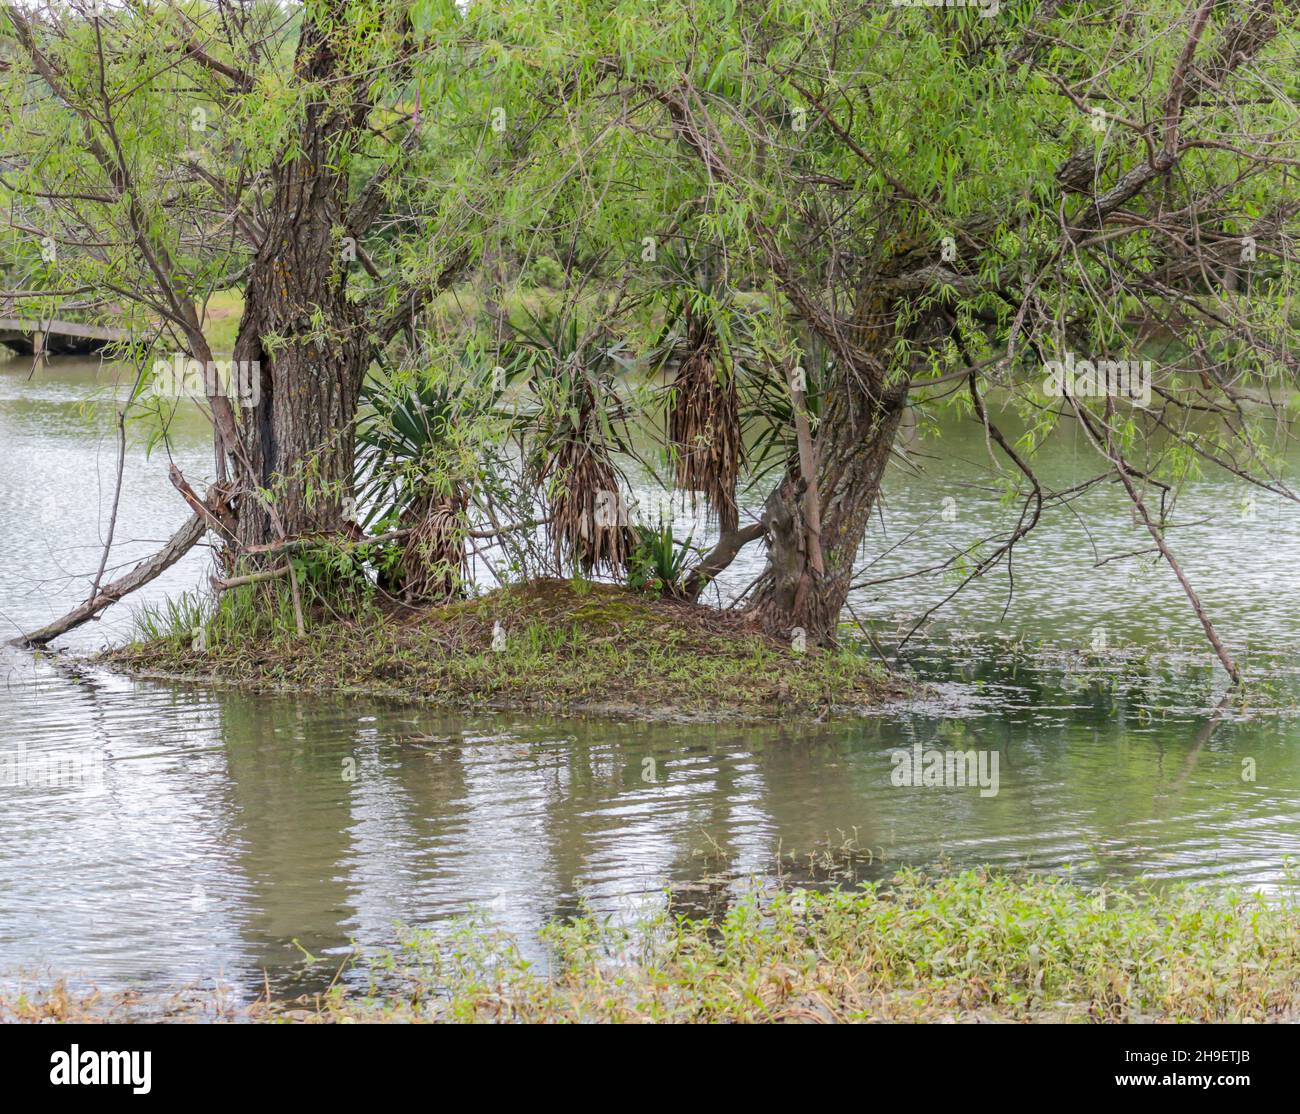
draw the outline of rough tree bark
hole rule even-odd
[[[839,356],[829,382],[822,385],[822,412],[809,462],[804,422],[797,421],[800,445],[799,468],[790,467],[784,480],[768,497],[763,516],[768,549],[768,562],[755,590],[750,609],[768,632],[785,637],[800,629],[809,643],[833,645],[852,580],[855,560],[864,538],[907,402],[909,386],[906,376],[891,385],[888,364],[866,354],[891,351],[899,325],[898,304],[871,281],[859,291],[851,320],[844,322]],[[795,405],[797,419],[804,401],[796,392]]]
[[[790,474],[768,497],[763,516],[768,548],[768,563],[755,589],[750,610],[768,631],[785,638],[800,628],[810,643],[833,644],[840,617],[847,598],[857,554],[862,544],[905,407],[906,388],[870,393],[844,385],[829,394],[816,440],[817,484],[820,496],[820,542],[824,572],[817,574],[810,560],[806,486],[800,474]]]
[[[358,307],[348,300],[338,227],[346,227],[348,183],[337,156],[366,117],[365,104],[331,103],[324,95],[307,106],[298,142],[300,154],[278,167],[262,242],[249,278],[244,309],[233,357],[259,367],[257,404],[244,408],[239,432],[246,480],[270,493],[274,511],[263,500],[246,497],[240,500],[237,541],[245,548],[269,543],[282,535],[337,532],[342,526],[343,511],[353,483],[354,421],[362,380],[373,353]],[[331,42],[315,24],[307,24],[298,48],[297,72],[317,89],[327,88],[338,64]]]

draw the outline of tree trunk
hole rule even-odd
[[[249,299],[235,348],[235,360],[257,362],[260,393],[255,405],[244,409],[240,433],[243,453],[257,486],[269,493],[268,501],[246,498],[240,500],[238,540],[245,547],[265,544],[284,536],[340,530],[352,488],[355,442],[354,424],[361,381],[371,356],[349,306],[316,281],[332,269],[328,249],[318,254],[308,229],[297,226],[276,237],[277,255],[259,260],[249,284]],[[314,310],[321,310],[329,340],[309,320]],[[270,351],[263,338],[277,337],[276,349]]]
[[[905,408],[906,390],[896,390],[870,396],[845,384],[838,384],[830,395],[817,435],[817,487],[820,497],[820,550],[825,572],[819,576],[813,567],[805,495],[807,486],[799,472],[793,470],[768,498],[763,518],[768,544],[768,563],[755,590],[751,611],[769,632],[787,639],[801,630],[809,643],[834,645],[840,614],[846,601],[855,564]]]
[[[320,100],[308,105],[298,141],[300,153],[279,166],[262,244],[250,275],[234,358],[256,368],[257,397],[242,410],[239,472],[269,496],[244,495],[239,504],[238,541],[245,547],[267,544],[280,536],[339,531],[352,493],[355,439],[354,422],[361,383],[374,351],[356,306],[347,300],[347,271],[337,230],[344,225],[349,186],[338,156],[359,122],[339,106]],[[326,81],[336,62],[330,44],[318,28],[308,24],[299,47],[298,68],[309,81]]]

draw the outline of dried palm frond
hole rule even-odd
[[[561,563],[566,556],[577,561],[586,573],[601,566],[612,573],[621,573],[628,561],[631,539],[620,491],[619,477],[612,463],[590,443],[574,438],[561,444],[548,472],[551,482],[551,518],[549,529],[556,560]]]
[[[430,495],[418,501],[406,510],[406,525],[413,531],[406,538],[392,577],[392,583],[406,603],[429,603],[445,601],[460,594],[468,578],[466,500],[463,492],[458,491],[450,495]]]
[[[671,404],[668,411],[668,437],[675,459],[675,486],[691,492],[692,502],[697,491],[703,493],[724,534],[737,530],[739,518],[735,492],[741,466],[741,433],[735,377],[712,330],[695,317],[687,334],[687,350],[677,369],[671,388]]]
[[[612,384],[615,367],[627,365],[620,353],[621,346],[602,343],[598,331],[582,336],[573,318],[548,324],[534,318],[532,330],[520,330],[519,346],[529,351],[534,391],[542,406],[533,423],[534,473],[549,505],[547,527],[556,564],[574,561],[586,572],[599,567],[620,576],[625,571],[633,543],[614,454],[629,451],[618,430],[624,421],[622,404]]]
[[[664,256],[671,280],[667,287],[664,324],[658,347],[665,368],[673,368],[666,415],[666,439],[673,462],[675,487],[690,492],[692,507],[701,492],[724,534],[738,527],[736,488],[743,465],[744,445],[737,386],[738,366],[744,357],[738,354],[736,331],[746,316],[736,307],[725,255],[708,243],[687,241]]]

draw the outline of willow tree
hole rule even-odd
[[[618,314],[673,278],[652,249],[675,237],[714,254],[744,298],[712,297],[693,337],[698,352],[668,439],[692,456],[678,478],[712,491],[724,536],[690,579],[695,588],[760,537],[768,555],[750,610],[770,631],[833,642],[905,411],[957,396],[986,430],[1023,505],[1015,526],[973,565],[977,576],[1008,556],[1053,497],[1032,470],[1031,444],[1060,420],[1075,422],[1098,452],[1098,481],[1119,484],[1183,585],[1230,672],[1237,672],[1166,541],[1167,506],[1147,503],[1200,460],[1293,499],[1254,429],[1259,398],[1294,381],[1296,34],[1297,0],[957,6],[865,5],[844,0],[487,0],[410,6],[366,0],[292,7],[222,4],[8,10],[2,83],[15,126],[2,143],[12,243],[25,246],[31,302],[102,291],[193,357],[207,359],[202,306],[210,292],[238,286],[247,300],[234,356],[259,367],[255,400],[210,397],[220,470],[199,520],[224,532],[237,552],[257,554],[293,535],[337,532],[349,507],[356,398],[366,366],[438,290],[466,274],[487,249],[491,270],[542,245],[564,268],[567,311],[592,313],[575,340],[627,323]],[[739,525],[730,473],[710,485],[694,466],[738,470],[740,407],[710,379],[732,314],[747,316],[754,350],[781,371],[789,396],[772,413],[784,458],[757,525]],[[1051,366],[1152,364],[1145,410],[1123,391],[1080,389],[1072,371],[1052,390]],[[585,376],[556,443],[572,447],[623,405],[600,376]],[[571,451],[551,471],[571,548],[594,536],[595,491],[573,492]],[[984,397],[996,390],[1031,421],[1027,443],[1005,437]],[[585,487],[612,482],[604,465],[585,468]]]
[[[379,353],[476,260],[482,229],[499,200],[528,179],[533,131],[563,100],[562,82],[535,61],[511,59],[473,37],[469,16],[450,0],[413,5],[385,0],[313,0],[300,4],[218,3],[5,5],[0,86],[7,123],[0,149],[0,190],[12,215],[5,245],[17,281],[8,294],[32,318],[75,299],[109,321],[134,325],[147,395],[158,356],[165,367],[172,353],[206,368],[228,355],[244,376],[205,375],[201,381],[216,440],[215,484],[203,499],[184,476],[177,480],[201,517],[243,561],[293,536],[336,534],[352,515],[356,410],[364,374]],[[204,332],[206,308],[214,293],[239,291],[244,304],[233,353],[213,353]]]
[[[1120,483],[1182,583],[1230,673],[1237,673],[1164,538],[1165,510],[1145,501],[1170,482],[1146,455],[1152,432],[1168,434],[1176,451],[1164,462],[1176,471],[1199,458],[1294,499],[1262,454],[1248,407],[1295,378],[1294,313],[1297,137],[1296,0],[1220,5],[1210,0],[931,8],[823,0],[755,5],[698,0],[688,4],[532,4],[566,23],[623,90],[621,117],[629,128],[656,131],[703,193],[712,226],[735,262],[789,314],[829,353],[811,413],[800,351],[786,348],[792,389],[790,459],[763,512],[768,561],[751,606],[769,629],[833,641],[904,411],[958,390],[1015,476],[1025,507],[1009,534],[974,564],[976,576],[1004,558],[1037,520],[1047,494],[1026,451],[1002,434],[984,402],[984,391],[1003,387],[1032,420],[1031,441],[1061,419],[1078,422],[1098,452],[1101,479]],[[1124,390],[1050,389],[1052,364],[1151,365],[1154,403],[1144,410]],[[1198,413],[1218,419],[1214,429],[1189,437],[1186,424]]]

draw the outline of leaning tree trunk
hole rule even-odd
[[[819,540],[810,529],[805,479],[795,470],[768,496],[763,517],[768,547],[767,565],[756,587],[751,611],[768,631],[786,639],[801,629],[809,643],[828,645],[834,643],[839,619],[848,595],[857,554],[861,546],[905,408],[906,390],[894,390],[867,395],[847,384],[839,384],[831,396],[820,423],[817,441],[816,486],[819,497],[821,573],[817,571],[812,551]]]
[[[343,224],[348,185],[337,154],[358,122],[337,106],[319,100],[309,105],[298,138],[299,153],[279,166],[262,244],[248,281],[245,309],[234,349],[235,360],[254,362],[259,368],[256,404],[243,408],[236,473],[245,476],[245,493],[238,508],[238,542],[246,549],[288,536],[340,530],[352,491],[355,440],[354,423],[363,376],[373,354],[357,308],[347,299],[346,272],[335,229]],[[305,29],[298,64],[309,80],[327,80],[336,61],[330,47],[314,24]],[[267,498],[246,493],[250,483],[268,494]]]

